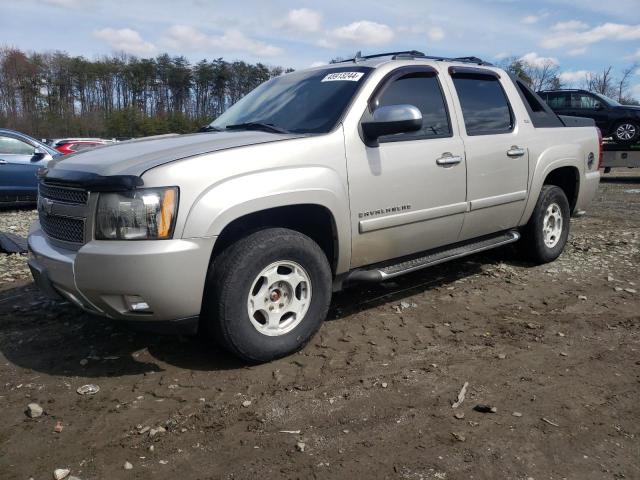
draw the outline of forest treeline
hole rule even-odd
[[[49,138],[69,136],[134,137],[174,132],[181,133],[196,131],[200,126],[209,122],[259,84],[284,72],[283,68],[237,61],[229,62],[219,58],[191,64],[185,57],[163,54],[153,58],[138,58],[126,55],[115,55],[92,60],[62,52],[40,53],[26,53],[16,48],[1,48],[0,53],[0,126],[19,130],[39,138]]]

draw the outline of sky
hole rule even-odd
[[[153,56],[161,52],[185,56],[192,61],[222,57],[228,60],[243,60],[298,69],[327,62],[336,56],[349,57],[360,49],[364,54],[415,49],[431,55],[454,56],[476,56],[494,63],[508,57],[517,57],[531,63],[550,61],[558,65],[563,73],[561,78],[568,86],[578,86],[588,72],[595,72],[611,65],[616,73],[640,60],[640,0],[541,0],[537,1],[507,0],[339,0],[312,1],[298,0],[238,0],[234,1],[196,0],[0,0],[0,45],[38,52],[57,50],[93,58],[116,52],[123,52],[143,57]],[[640,99],[640,65],[631,80],[632,93]]]

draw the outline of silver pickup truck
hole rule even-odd
[[[36,283],[49,294],[67,299],[87,311],[116,320],[135,320],[157,328],[169,324],[206,332],[215,342],[247,361],[262,362],[289,354],[305,345],[325,320],[333,291],[357,282],[379,282],[439,263],[514,242],[533,263],[550,262],[561,254],[567,239],[571,214],[585,209],[597,190],[602,153],[597,128],[571,118],[560,118],[520,80],[476,58],[434,58],[413,51],[362,57],[280,76],[262,84],[219,117],[201,133],[147,138],[98,148],[54,161],[40,176],[38,204],[39,220],[29,233],[30,264]]]

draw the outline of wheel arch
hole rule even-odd
[[[562,189],[566,196],[570,207],[570,212],[573,212],[577,202],[580,186],[580,171],[574,166],[563,166],[554,169],[547,173],[542,185],[554,185]]]
[[[580,164],[577,158],[578,154],[575,152],[576,157],[566,157],[546,163],[543,161],[538,162],[538,166],[531,181],[527,203],[519,224],[523,226],[529,221],[536,205],[541,191],[544,185],[555,185],[561,188],[567,196],[570,206],[570,211],[573,213],[578,201],[581,187],[581,175]]]
[[[236,241],[256,231],[268,228],[287,228],[306,235],[317,243],[326,255],[334,275],[338,269],[340,242],[335,218],[330,210],[322,205],[309,203],[292,204],[273,207],[244,214],[226,224],[217,237],[212,253],[212,259],[218,255]]]
[[[351,231],[346,184],[336,172],[326,167],[310,165],[302,167],[267,170],[227,179],[212,186],[195,201],[188,214],[182,238],[197,237],[217,237],[214,247],[214,253],[225,247],[225,242],[237,235],[261,228],[274,227],[290,228],[308,235],[320,245],[327,255],[334,274],[343,272],[349,269],[351,250]]]

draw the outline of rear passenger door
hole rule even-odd
[[[468,211],[465,216],[460,241],[508,229],[517,226],[524,210],[527,195],[528,165],[527,135],[519,124],[505,89],[509,91],[512,98],[519,98],[514,85],[508,78],[500,78],[499,74],[488,69],[471,67],[450,67],[449,71],[452,87],[456,98],[467,162],[467,193]]]

